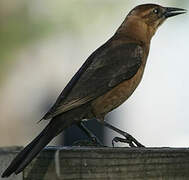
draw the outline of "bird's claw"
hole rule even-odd
[[[112,141],[112,145],[114,148],[114,143],[116,142],[120,142],[129,144],[130,147],[146,147],[140,143],[133,137],[129,134],[125,133],[127,134],[124,135],[125,137],[126,138],[114,137]]]
[[[91,137],[92,142],[95,144],[97,144],[97,146],[101,146],[104,147],[103,143],[96,137]]]
[[[112,146],[115,147],[114,143],[120,142],[129,144],[130,147],[136,147],[133,143],[132,141],[131,141],[126,138],[125,139],[123,138],[118,137],[114,137],[112,141]]]

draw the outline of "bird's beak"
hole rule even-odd
[[[170,7],[166,7],[165,9],[165,13],[164,14],[165,18],[173,17],[174,16],[188,12],[187,11],[187,10],[179,8]]]

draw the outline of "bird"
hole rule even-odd
[[[126,17],[123,22],[110,39],[91,54],[69,82],[58,97],[55,103],[41,120],[49,120],[49,122],[42,132],[17,155],[10,164],[7,169],[3,172],[2,177],[8,177],[13,173],[17,174],[24,170],[24,169],[52,139],[64,130],[75,124],[79,127],[90,137],[94,138],[99,143],[100,143],[84,125],[83,120],[95,119],[103,125],[111,129],[124,136],[124,138],[116,137],[112,140],[117,143],[118,141],[127,143],[132,147],[145,147],[140,143],[131,135],[113,126],[105,121],[106,114],[119,106],[129,98],[133,93],[142,79],[150,47],[151,40],[160,25],[169,18],[181,14],[186,13],[185,9],[170,7],[164,7],[157,4],[142,4],[133,8]]]

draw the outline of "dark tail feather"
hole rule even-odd
[[[7,177],[11,175],[13,173],[17,174],[23,170],[32,160],[51,140],[63,130],[67,127],[68,124],[63,122],[59,119],[53,119],[39,135],[29,144],[19,153],[11,163],[7,169],[6,169],[2,175],[2,177]]]

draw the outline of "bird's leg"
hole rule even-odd
[[[111,129],[124,136],[126,139],[118,137],[114,137],[112,141],[112,145],[114,146],[114,142],[121,142],[128,143],[130,147],[146,147],[140,143],[132,136],[126,132],[123,131],[115,127],[104,121],[100,121],[103,125]]]
[[[76,125],[84,132],[85,132],[86,135],[92,140],[93,144],[95,144],[99,146],[104,146],[102,142],[87,128],[84,124],[83,122],[80,122]]]

